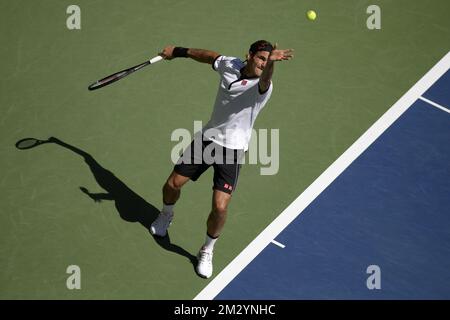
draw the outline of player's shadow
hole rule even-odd
[[[127,186],[110,171],[102,167],[91,155],[84,151],[66,143],[56,138],[52,137],[49,141],[68,149],[83,157],[90,169],[100,187],[107,191],[107,193],[91,193],[85,187],[80,187],[81,191],[87,195],[96,202],[100,202],[103,200],[111,200],[115,202],[115,206],[121,218],[126,221],[131,222],[138,222],[147,229],[150,234],[150,228],[151,224],[158,215],[159,211],[156,207],[146,201]],[[194,267],[197,262],[197,258],[179,246],[171,242],[169,233],[164,237],[153,236],[154,240],[164,249],[178,254],[188,258]]]

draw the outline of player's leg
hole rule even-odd
[[[170,175],[166,181],[162,189],[163,195],[163,207],[160,213],[157,218],[152,224],[150,228],[150,232],[154,235],[158,236],[163,237],[167,235],[167,230],[171,223],[173,219],[174,213],[173,211],[176,201],[180,198],[181,188],[191,179],[178,173],[174,170]]]
[[[210,166],[202,161],[201,147],[199,152],[195,152],[196,150],[193,140],[190,146],[185,150],[175,166],[172,172],[162,188],[163,196],[163,207],[157,218],[152,224],[149,231],[154,235],[163,237],[167,235],[167,229],[170,225],[173,219],[174,215],[173,211],[175,204],[180,197],[181,189],[189,180],[196,181],[208,168]]]
[[[213,192],[212,209],[207,220],[207,232],[205,241],[198,254],[198,262],[196,270],[199,275],[203,277],[208,278],[212,275],[213,269],[212,261],[214,245],[222,231],[226,221],[228,205],[231,200],[231,191],[230,193],[215,189]]]
[[[214,245],[222,231],[226,221],[227,216],[228,206],[231,200],[231,194],[236,188],[241,165],[237,160],[237,156],[229,162],[217,163],[214,164],[214,188],[212,203],[212,209],[208,217],[207,224],[207,233],[205,241],[198,254],[198,264],[196,270],[199,275],[208,279],[212,274],[213,268],[212,261]]]
[[[208,217],[207,224],[207,234],[210,238],[217,239],[221,233],[226,221],[227,215],[227,211],[228,205],[231,199],[231,194],[218,190],[214,190],[213,192],[212,209]]]
[[[163,203],[166,205],[174,205],[179,198],[180,197],[181,189],[191,178],[181,175],[174,171],[173,170],[163,187]]]
[[[172,172],[163,187],[163,203],[169,205],[174,205],[179,198],[182,186],[190,180],[195,181],[208,169],[209,165],[203,161],[203,152],[205,145],[201,133],[196,135],[190,145],[186,148],[174,167]],[[197,148],[198,144],[201,148]]]

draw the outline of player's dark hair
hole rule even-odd
[[[265,40],[259,40],[250,45],[249,52],[252,54],[254,54],[259,51],[266,51],[271,52],[273,49],[273,45],[269,42]]]

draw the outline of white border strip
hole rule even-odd
[[[430,70],[408,91],[378,120],[351,146],[329,167],[295,200],[268,226],[232,261],[193,299],[195,300],[210,300],[215,298],[256,256],[318,196],[327,187],[363,152],[390,126],[436,81],[450,68],[450,52],[449,52]]]
[[[447,109],[447,108],[436,103],[430,100],[425,98],[426,97],[421,97],[418,99],[420,99],[425,102],[435,107],[448,113],[450,113],[450,109]]]

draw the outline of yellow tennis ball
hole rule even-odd
[[[308,10],[306,14],[308,19],[312,21],[316,19],[317,17],[317,15],[315,11],[313,10]]]

